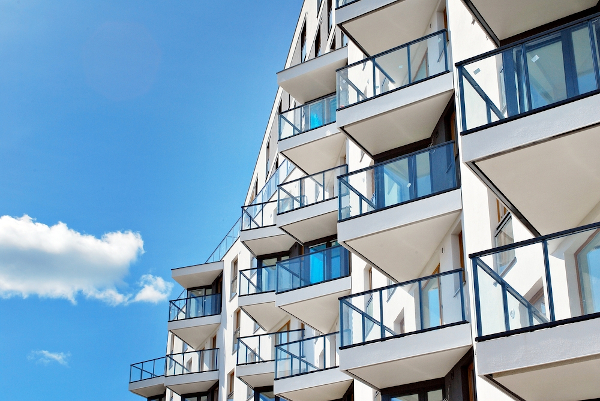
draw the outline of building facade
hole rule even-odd
[[[304,0],[284,69],[276,74],[279,87],[239,219],[206,263],[172,270],[172,277],[182,286],[182,295],[170,302],[166,356],[131,365],[129,390],[149,400],[198,401],[234,400],[349,401],[470,401],[479,400],[576,401],[600,399],[600,96],[600,8],[596,0]]]

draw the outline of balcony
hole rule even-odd
[[[284,318],[287,314],[282,310],[276,306],[276,265],[240,270],[238,306],[241,308],[264,328],[268,330],[272,328]]]
[[[430,137],[453,94],[453,77],[449,70],[446,43],[446,31],[440,31],[357,62],[337,71],[337,125],[341,127],[372,155],[377,154],[425,139]]]
[[[600,373],[600,343],[597,338],[600,328],[600,223],[590,225],[481,252],[472,255],[476,319],[477,323],[477,371],[479,375],[491,377],[523,399],[547,401],[597,399],[600,395],[600,386],[596,383]]]
[[[165,380],[165,385],[171,390],[179,395],[204,392],[208,391],[218,380],[219,376],[218,367],[218,349],[211,349],[207,350],[186,352],[178,354],[166,355],[167,364]]]
[[[555,1],[549,4],[547,1],[541,0],[526,1],[508,0],[501,3],[487,0],[471,0],[472,5],[471,9],[476,11],[482,17],[493,33],[499,40],[503,40],[574,14],[580,12],[584,11],[596,6],[597,0],[583,0]]]
[[[588,19],[491,52],[466,61],[459,66],[463,136],[462,141],[463,159],[514,213],[524,221],[533,233],[548,234],[579,225],[600,200],[600,160],[595,151],[600,145],[600,113],[599,71],[597,62],[598,44],[594,33],[600,24],[599,19]]]
[[[279,115],[279,141],[278,145],[279,151],[296,165],[309,174],[335,167],[338,163],[339,157],[345,145],[345,137],[334,124],[336,120],[337,97],[335,93],[284,112]]]
[[[151,360],[137,363],[131,365],[130,368],[129,391],[140,396],[147,398],[159,395],[164,394],[165,390],[164,380],[165,372],[165,358],[162,357]]]
[[[223,270],[224,262],[220,261],[208,263],[172,269],[172,278],[184,288],[186,289],[200,287],[211,285]]]
[[[337,199],[338,195],[337,176],[347,173],[347,165],[342,165],[334,168],[282,184],[278,187],[278,226],[302,243],[337,234]]]
[[[463,270],[454,270],[382,288],[340,298],[340,316],[341,346],[339,353],[340,369],[378,389],[386,388],[444,377],[472,346],[471,327],[466,320],[463,290]]]
[[[341,26],[344,30],[370,54],[375,54],[409,41],[422,35],[436,11],[438,6],[438,1],[432,0],[337,0],[335,16],[337,25]],[[385,26],[385,30],[380,29]]]
[[[322,332],[327,332],[338,318],[339,312],[338,297],[350,294],[351,288],[350,265],[349,252],[339,245],[319,251],[288,259],[277,263],[277,286],[276,305],[280,308],[316,329]]]
[[[268,387],[273,386],[274,381],[275,363],[275,345],[300,340],[303,338],[303,330],[294,330],[290,331],[273,333],[238,338],[237,365],[236,376],[252,388]]]
[[[277,345],[275,351],[275,378],[274,393],[291,401],[325,401],[341,399],[352,382],[352,378],[338,370],[337,340],[339,333],[332,333],[325,335]]]
[[[185,298],[170,301],[168,329],[193,348],[201,348],[206,339],[212,334],[219,325],[221,321],[221,294],[213,294],[211,295]]]
[[[283,70],[277,73],[277,84],[301,104],[322,97],[335,91],[335,70],[347,64],[348,55],[348,51],[347,47],[343,47],[337,50],[331,51],[320,56]]]
[[[289,250],[294,243],[294,239],[276,226],[277,208],[277,200],[248,205],[242,207],[242,223],[240,237],[243,244],[255,255],[263,255],[281,252]]]
[[[406,281],[418,276],[446,234],[460,214],[462,206],[461,194],[459,189],[454,154],[454,142],[448,142],[340,176],[338,180],[340,188],[339,206],[338,241],[367,262],[380,268],[399,281]]]

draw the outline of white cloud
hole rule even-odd
[[[46,350],[32,350],[26,359],[30,360],[34,360],[38,363],[42,364],[47,365],[51,362],[56,362],[64,366],[68,366],[67,359],[70,355],[70,353],[64,353],[60,352],[58,353],[50,352]]]
[[[117,286],[124,285],[123,279],[127,274],[130,266],[143,252],[143,241],[140,234],[129,231],[108,233],[99,238],[69,229],[66,224],[60,222],[52,226],[36,222],[26,214],[20,218],[0,216],[0,297],[37,295],[41,297],[68,299],[75,304],[77,294],[82,294],[87,298],[97,299],[112,305],[125,304],[132,302],[158,302],[167,298],[173,286],[159,277],[143,275],[139,284],[141,288],[137,294],[123,294],[117,290]]]

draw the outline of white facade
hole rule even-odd
[[[501,2],[488,0],[304,0],[284,70],[276,73],[279,86],[239,221],[206,263],[172,270],[172,276],[183,288],[182,296],[171,302],[166,357],[132,365],[129,390],[148,399],[203,401],[288,399],[292,401],[493,400],[600,400],[600,185],[600,121],[600,9],[594,0],[528,0]]]

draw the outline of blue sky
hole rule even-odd
[[[277,88],[275,73],[282,69],[301,5],[301,0],[236,2],[189,0],[165,1],[144,0],[28,1],[0,1],[0,241],[0,379],[2,399],[44,400],[140,400],[127,391],[129,364],[165,355],[168,300],[176,297],[181,290],[170,278],[171,268],[204,262],[238,217]]]

